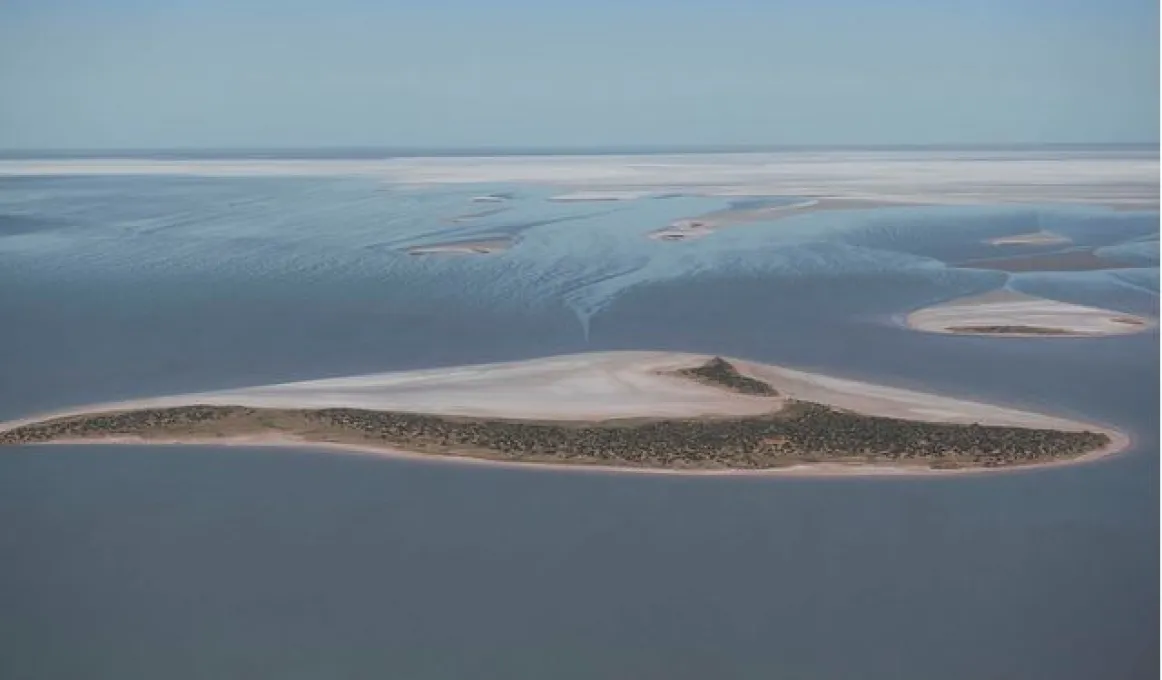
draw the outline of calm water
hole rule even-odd
[[[560,205],[525,187],[492,187],[400,193],[358,181],[275,179],[47,178],[0,181],[0,418],[102,400],[315,377],[604,349],[641,348],[715,352],[1074,414],[1118,425],[1139,435],[1134,451],[1099,464],[988,476],[923,480],[805,480],[664,478],[479,468],[289,451],[174,447],[65,447],[4,450],[0,463],[0,678],[916,678],[1153,678],[1158,673],[1158,334],[1098,340],[1006,340],[916,335],[891,324],[892,315],[935,301],[999,286],[1157,315],[1157,215],[1010,208],[829,213],[723,232],[699,243],[658,244],[639,237],[669,220],[721,205],[708,199],[674,198],[615,205]],[[1027,230],[1030,223],[1144,259],[1135,270],[1017,275],[951,269],[942,264],[982,256],[981,238]],[[399,253],[407,245],[501,233],[518,237],[514,250],[494,258],[432,260]],[[519,193],[510,211],[466,223],[449,222],[486,189]]]

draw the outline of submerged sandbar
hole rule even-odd
[[[433,255],[484,255],[501,252],[509,249],[512,244],[512,240],[508,238],[495,238],[464,241],[458,241],[411,247],[406,250],[412,256]]]
[[[1112,269],[1131,268],[1136,266],[1126,262],[1108,259],[1097,255],[1093,249],[1079,249],[1061,252],[1008,257],[976,259],[957,263],[957,267],[1013,272],[1107,270]]]
[[[0,445],[57,442],[271,443],[352,447],[367,451],[458,457],[513,463],[548,463],[638,470],[779,472],[818,469],[827,473],[868,474],[984,469],[1090,459],[1125,446],[1125,436],[1093,425],[978,403],[827,377],[762,364],[682,354],[619,352],[558,357],[531,361],[303,382],[112,404],[0,426]]]

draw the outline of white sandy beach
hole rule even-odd
[[[762,380],[780,392],[778,397],[744,395],[671,374],[673,370],[701,364],[708,356],[659,352],[608,352],[559,356],[527,361],[335,378],[102,404],[0,424],[0,430],[63,415],[197,404],[306,409],[340,407],[446,415],[556,421],[581,421],[652,417],[682,418],[753,415],[779,410],[787,399],[807,400],[865,414],[925,421],[1103,432],[1111,436],[1112,445],[1072,461],[1046,463],[1052,465],[1096,459],[1127,447],[1127,436],[1100,425],[989,404],[832,377],[765,364],[731,359],[738,371]],[[660,469],[510,462],[449,456],[449,460],[471,460],[491,465],[534,466],[665,474],[863,475],[960,474],[975,469],[934,470],[918,465],[820,463],[757,471]],[[240,438],[190,439],[160,441],[123,437],[70,443],[140,443],[274,445],[332,449],[435,460],[443,457],[369,446],[312,442],[275,435],[248,435]]]
[[[1136,333],[1152,328],[1157,321],[1125,313],[1035,297],[1012,291],[1000,290],[981,295],[966,297],[914,311],[906,316],[905,323],[911,328],[925,332],[1013,337],[1095,337]],[[975,332],[966,329],[991,326],[1020,326],[1048,330],[1052,333],[1003,333]]]

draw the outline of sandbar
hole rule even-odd
[[[917,330],[936,333],[1009,337],[1096,337],[1131,334],[1144,331],[1156,325],[1156,320],[1121,312],[1046,299],[1007,290],[999,290],[981,295],[970,296],[917,310],[907,315],[905,322],[908,327]]]
[[[408,253],[415,256],[428,255],[485,255],[504,251],[510,248],[512,243],[510,239],[499,238],[493,239],[452,242],[412,247],[407,249]]]
[[[1071,238],[1045,230],[1040,230],[1034,232],[998,237],[986,240],[985,243],[998,246],[1007,245],[1052,245],[1067,244],[1072,242]]]
[[[722,228],[749,223],[772,221],[806,213],[841,210],[855,210],[907,205],[916,206],[922,204],[914,203],[903,203],[879,200],[848,198],[810,198],[784,205],[772,205],[753,208],[734,208],[717,211],[693,218],[680,219],[672,222],[666,227],[647,234],[650,238],[666,241],[691,240],[704,237]]]

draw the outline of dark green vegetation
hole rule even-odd
[[[965,333],[998,334],[1026,334],[1049,335],[1070,335],[1071,331],[1055,328],[1019,325],[986,325],[982,326],[953,326],[945,329],[950,332]]]
[[[702,382],[724,387],[739,393],[763,396],[777,396],[778,392],[765,382],[742,375],[728,362],[720,357],[715,357],[702,365],[694,368],[680,369],[675,373]]]
[[[719,419],[606,421],[594,423],[543,422],[437,416],[343,408],[311,410],[271,409],[201,405],[63,417],[0,432],[0,446],[68,439],[138,436],[147,439],[207,439],[265,433],[293,436],[308,441],[369,445],[434,454],[468,455],[492,459],[670,468],[771,468],[804,462],[845,461],[868,462],[908,462],[940,468],[1026,464],[1078,456],[1110,443],[1106,434],[974,425],[939,424],[854,414],[807,402],[790,402],[783,410],[768,415]]]

